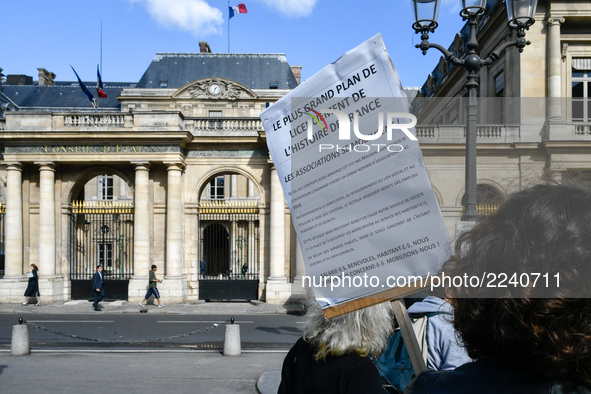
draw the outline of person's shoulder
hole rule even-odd
[[[553,382],[548,378],[535,373],[533,371],[516,367],[508,363],[481,361],[475,361],[463,365],[451,371],[426,371],[422,373],[409,384],[405,390],[405,394],[440,393],[444,394],[451,393],[455,394],[472,393],[484,390],[488,392],[501,392],[506,394],[529,393],[551,393],[555,394],[580,393],[589,393],[589,391],[583,388],[562,383]]]

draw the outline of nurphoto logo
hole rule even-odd
[[[367,143],[381,139],[385,131],[387,141],[392,142],[394,138],[393,133],[394,130],[401,130],[410,140],[417,141],[417,138],[409,131],[417,124],[417,119],[413,114],[397,112],[381,112],[377,113],[378,119],[377,131],[370,134],[364,134],[360,131],[359,124],[359,115],[355,112],[351,116],[342,111],[333,109],[320,109],[318,110],[310,109],[313,113],[306,112],[305,114],[311,117],[307,121],[307,137],[310,141],[314,140],[313,121],[317,123],[321,129],[323,124],[327,131],[335,131],[338,127],[338,139],[341,141],[348,141],[347,145],[331,144],[323,143],[319,145],[319,152],[327,150],[333,150],[337,151],[343,149],[360,153],[365,153],[371,150],[387,150],[394,153],[400,152],[404,150],[404,146],[397,143]],[[322,114],[332,114],[336,115],[337,121],[328,125],[325,118]],[[355,139],[366,142],[360,143],[351,143],[352,139],[352,133]],[[402,120],[409,120],[404,124]]]

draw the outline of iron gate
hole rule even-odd
[[[72,291],[71,295],[72,299],[87,299],[93,296],[91,281],[97,266],[102,264],[106,297],[112,299],[122,299],[127,300],[129,279],[133,276],[133,202],[127,201],[104,200],[106,201],[74,201],[72,207],[70,233],[70,278]]]
[[[258,299],[259,275],[259,229],[258,206],[256,201],[226,200],[209,200],[200,202],[199,208],[200,260],[205,263],[199,263],[199,298],[205,300],[221,300],[225,301]]]

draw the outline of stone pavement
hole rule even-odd
[[[271,370],[282,363],[286,352],[250,352],[234,357],[226,357],[217,352],[189,352],[155,351],[126,353],[116,352],[52,352],[34,352],[26,356],[12,356],[7,352],[0,353],[0,392],[7,393],[105,393],[248,393],[260,392],[266,394],[277,393],[278,382],[271,382],[261,377],[264,371]],[[257,385],[257,380],[262,380],[261,384]]]
[[[138,313],[138,310],[145,310],[150,313],[165,314],[208,315],[222,315],[230,317],[234,315],[241,315],[301,313],[302,309],[301,304],[272,305],[260,301],[240,302],[210,302],[200,301],[191,303],[171,304],[166,304],[162,309],[152,303],[143,308],[137,303],[130,303],[123,301],[99,302],[103,312],[95,312],[92,307],[92,302],[84,300],[74,300],[63,303],[45,304],[38,306],[31,304],[24,306],[20,304],[0,304],[0,313],[18,313],[65,314],[94,313],[98,314],[105,313]]]
[[[280,371],[283,359],[286,354],[286,350],[242,351],[241,356],[231,357],[223,356],[219,351],[149,350],[121,350],[106,349],[97,351],[87,350],[50,350],[42,351],[33,349],[30,356],[11,356],[9,352],[0,352],[0,387],[6,392],[57,393],[91,391],[100,391],[104,393],[168,392],[183,393],[276,393],[280,380]],[[151,304],[146,307],[124,301],[101,302],[102,312],[94,312],[90,301],[69,301],[62,304],[44,304],[40,306],[13,304],[0,304],[0,313],[9,314],[29,313],[50,314],[96,314],[137,313],[142,309],[151,314],[208,315],[230,317],[243,315],[301,313],[301,304],[272,305],[257,301],[238,303],[211,303],[201,302],[166,305],[163,309]]]

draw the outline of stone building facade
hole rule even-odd
[[[0,199],[4,233],[0,248],[0,302],[21,302],[30,263],[40,266],[41,294],[48,302],[89,297],[91,276],[98,262],[106,267],[110,297],[137,301],[143,298],[150,264],[156,264],[165,280],[160,290],[168,302],[188,302],[200,299],[259,299],[274,304],[302,298],[303,293],[299,278],[306,273],[281,188],[267,148],[259,113],[298,85],[299,68],[290,66],[282,54],[214,54],[204,42],[198,54],[157,54],[139,83],[104,85],[108,98],[99,100],[99,108],[95,111],[76,83],[56,81],[53,73],[39,68],[39,83],[24,75],[8,75],[0,90]],[[493,64],[482,69],[479,76],[478,163],[478,210],[486,215],[509,193],[545,181],[591,183],[591,35],[591,4],[584,1],[539,0],[535,24],[526,32],[531,44],[521,53],[510,47]],[[440,60],[411,105],[419,121],[416,131],[434,190],[451,235],[463,211],[465,153],[465,71]],[[477,34],[483,57],[510,38],[504,5],[500,0],[489,0]],[[449,48],[460,57],[464,53],[467,33],[464,28]]]
[[[534,24],[526,32],[526,39],[532,42],[520,53],[514,46],[503,52],[498,60],[480,70],[479,75],[477,137],[477,157],[478,209],[483,215],[491,211],[506,194],[540,182],[574,182],[590,186],[591,172],[591,31],[588,27],[591,20],[591,3],[583,1],[539,0]],[[442,57],[423,86],[412,105],[419,121],[417,132],[434,189],[451,234],[455,232],[455,224],[462,214],[464,190],[466,98],[465,80],[467,75],[464,69],[451,66]],[[485,57],[501,44],[511,39],[504,1],[488,0],[486,13],[480,22],[478,37],[480,56]],[[448,49],[461,58],[464,54],[469,31],[466,25]]]
[[[53,73],[40,69],[39,82],[8,75],[1,89],[0,143],[3,150],[0,165],[0,196],[4,210],[3,276],[0,280],[0,302],[22,302],[29,264],[39,265],[40,291],[46,302],[88,298],[92,295],[90,279],[98,263],[104,266],[108,297],[139,302],[145,293],[149,268],[155,263],[164,279],[159,291],[168,302],[184,302],[202,299],[230,300],[259,299],[271,303],[283,303],[303,293],[294,282],[303,271],[283,193],[269,155],[259,113],[298,84],[299,67],[290,67],[283,54],[214,54],[204,42],[199,53],[157,54],[138,84],[105,84],[106,99],[99,99],[95,110],[76,83],[59,83]]]

